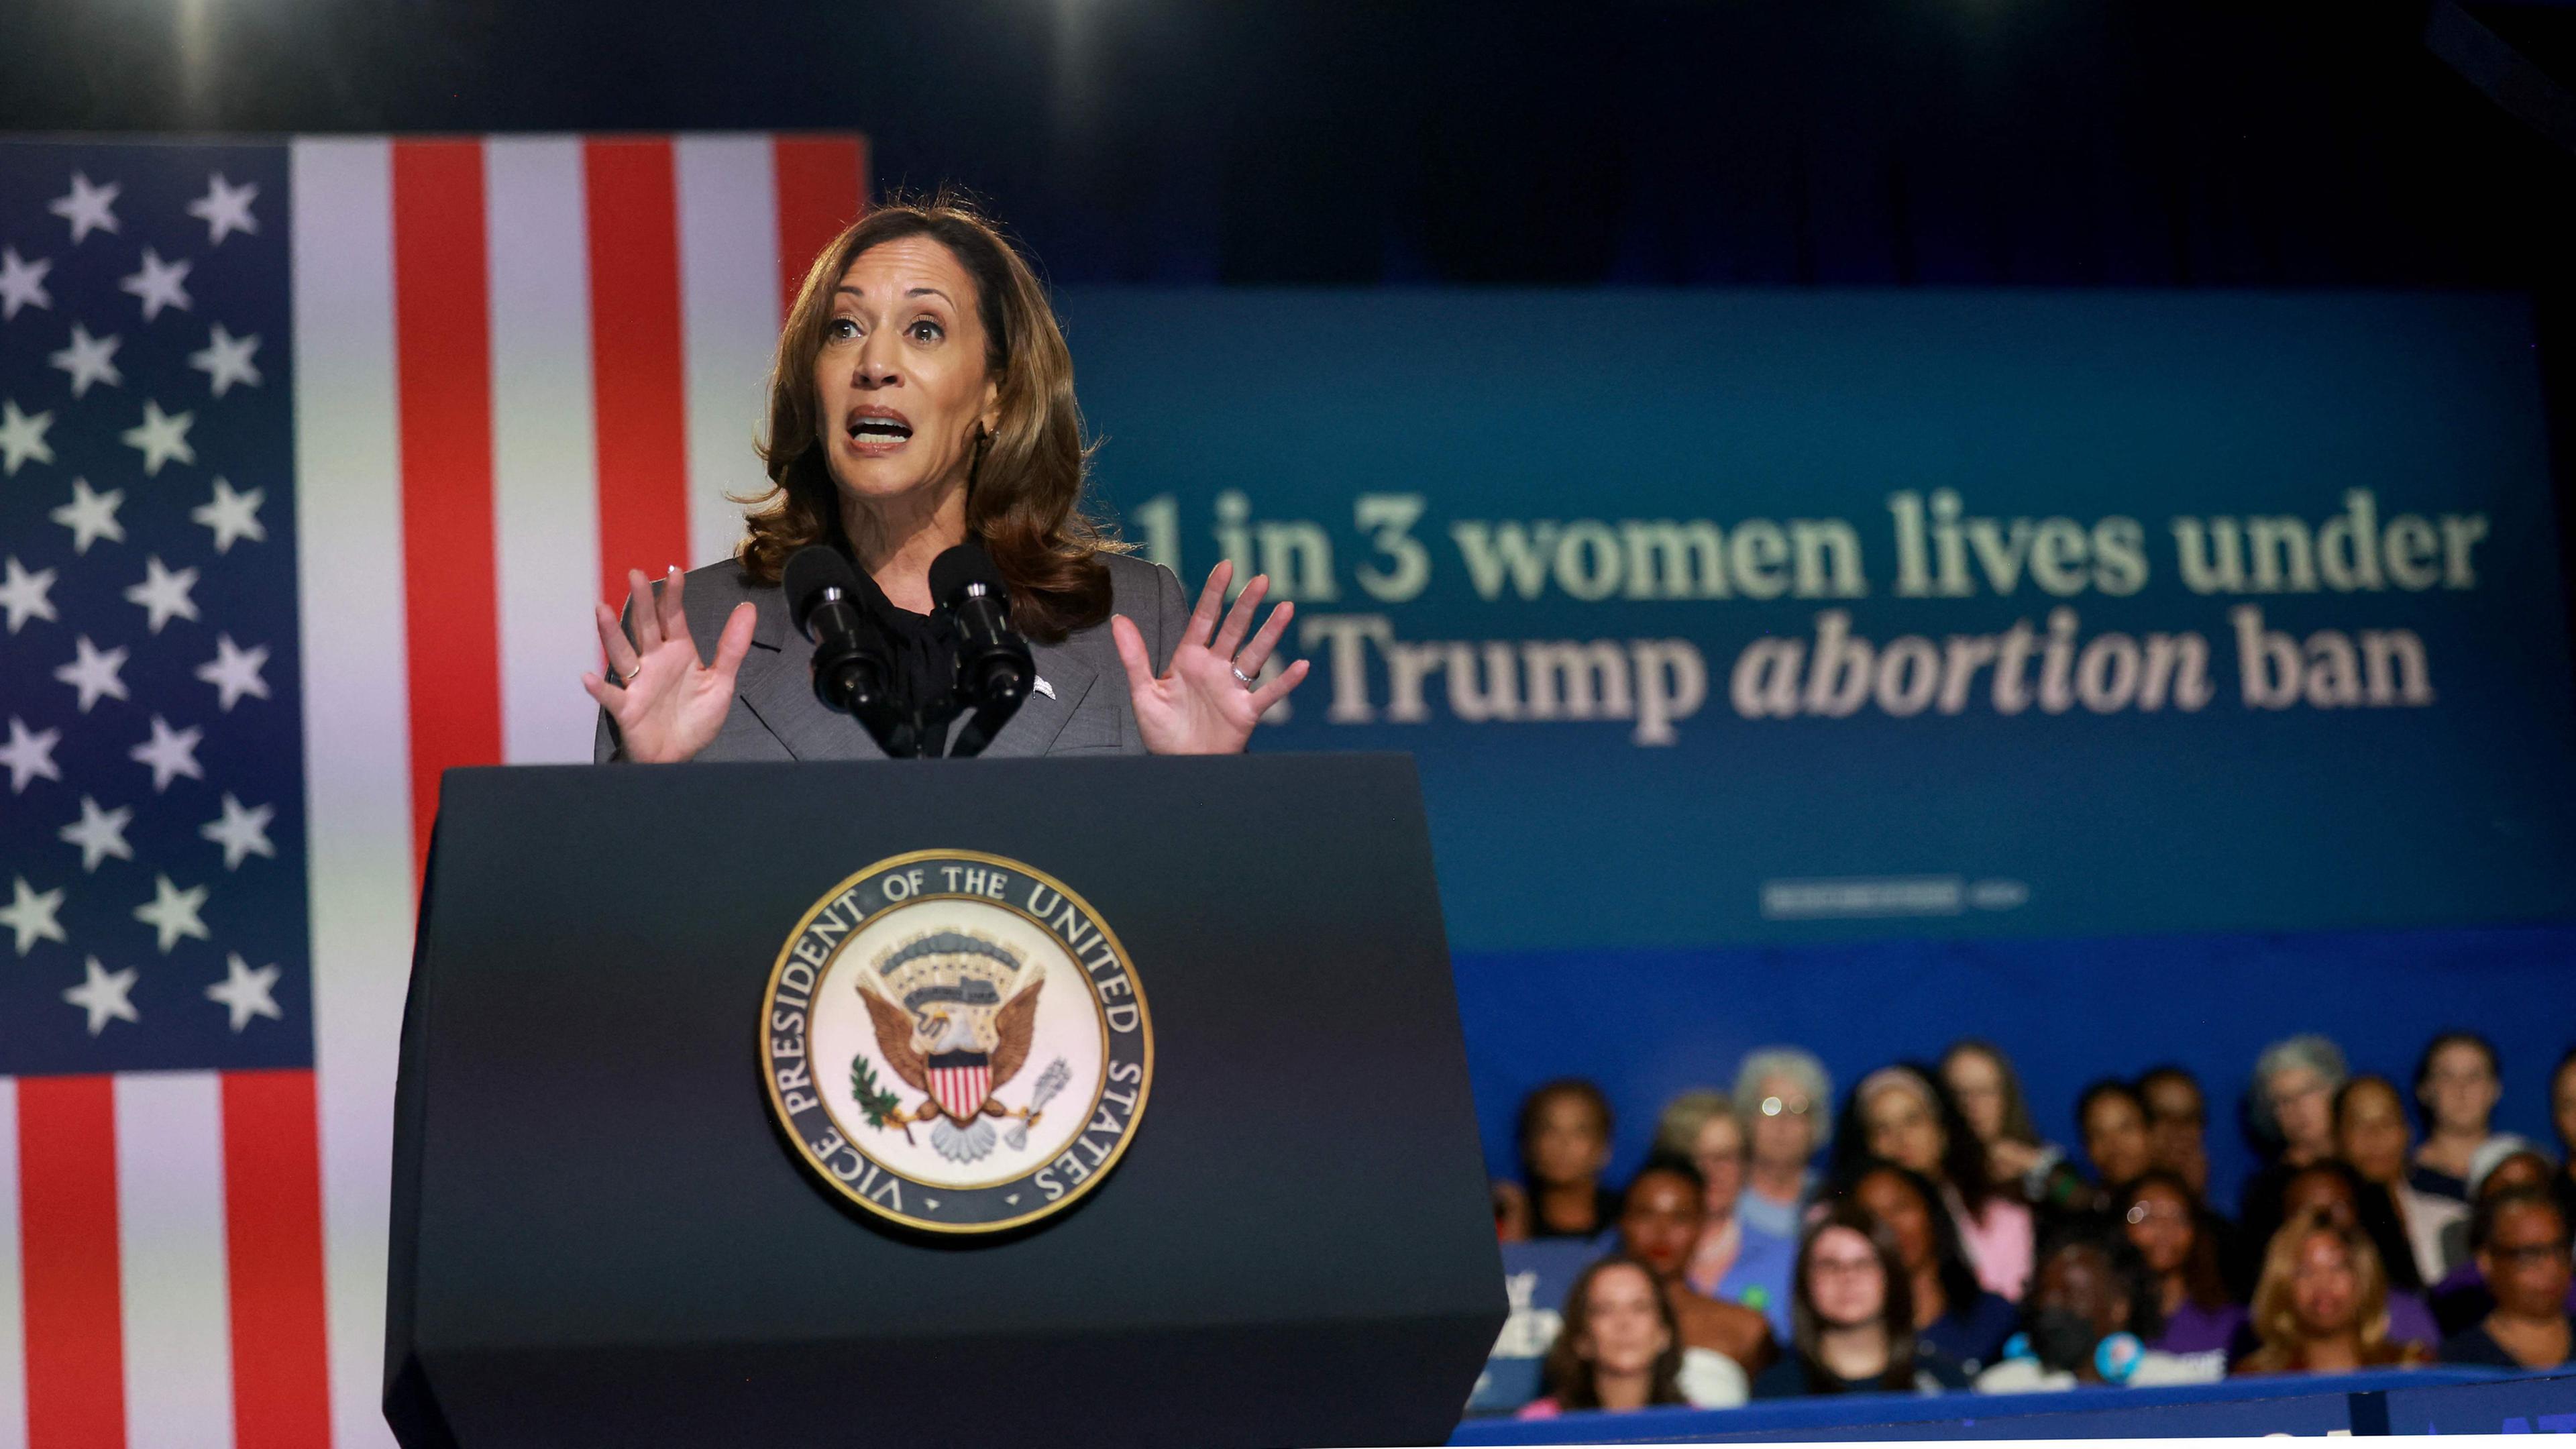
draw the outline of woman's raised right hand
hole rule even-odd
[[[642,763],[687,761],[713,741],[732,705],[736,675],[750,645],[757,611],[749,601],[738,605],[725,622],[712,664],[701,663],[682,608],[684,575],[673,567],[658,598],[641,570],[630,571],[630,608],[636,636],[630,641],[617,613],[604,603],[594,606],[600,641],[616,683],[596,673],[583,674],[584,689],[615,719],[626,758]]]

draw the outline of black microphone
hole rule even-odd
[[[949,748],[950,756],[975,755],[1024,703],[1037,675],[1027,642],[1009,625],[1007,584],[983,544],[971,539],[935,557],[928,574],[933,601],[947,613],[957,636],[957,691],[976,714]]]
[[[881,632],[859,606],[860,583],[853,567],[843,555],[826,545],[808,545],[790,557],[781,582],[795,627],[815,644],[811,667],[814,691],[826,707],[856,716],[889,755],[911,755],[917,752],[916,733],[908,722],[909,709],[892,697],[897,676]]]

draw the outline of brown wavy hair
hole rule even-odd
[[[1571,1411],[1594,1410],[1602,1407],[1591,1361],[1582,1356],[1581,1343],[1590,1331],[1590,1287],[1603,1272],[1616,1268],[1634,1269],[1646,1279],[1668,1342],[1650,1368],[1649,1405],[1687,1404],[1678,1379],[1685,1349],[1677,1316],[1654,1273],[1641,1259],[1615,1252],[1588,1265],[1575,1280],[1563,1305],[1560,1331],[1542,1363],[1541,1382],[1543,1396],[1553,1398],[1560,1409]]]
[[[1097,554],[1126,549],[1083,506],[1089,452],[1075,399],[1070,354],[1051,306],[1032,269],[995,226],[962,201],[944,193],[927,200],[890,202],[848,227],[813,260],[782,328],[770,377],[769,426],[760,450],[772,488],[755,498],[737,558],[754,581],[776,584],[795,550],[832,539],[840,526],[837,492],[826,461],[815,374],[839,281],[856,257],[879,244],[925,235],[946,247],[977,285],[976,309],[987,340],[986,367],[999,384],[999,427],[979,442],[967,484],[966,526],[987,548],[1009,586],[1012,624],[1031,637],[1050,642],[1108,617],[1112,582]]]

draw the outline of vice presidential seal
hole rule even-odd
[[[987,1233],[1031,1223],[1068,1207],[1101,1182],[1131,1142],[1152,1080],[1151,1020],[1132,964],[1115,936],[1085,901],[1052,877],[1014,860],[977,852],[940,850],[897,856],[850,876],[811,909],[780,951],[762,1003],[763,1070],[768,1097],[786,1135],[823,1184],[868,1211],[913,1228],[946,1233]]]

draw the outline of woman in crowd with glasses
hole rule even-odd
[[[1789,1335],[1789,1282],[1796,1250],[1795,1240],[1748,1228],[1740,1210],[1749,1162],[1746,1133],[1726,1095],[1701,1088],[1682,1093],[1667,1104],[1658,1124],[1656,1150],[1659,1157],[1688,1162],[1697,1169],[1704,1185],[1704,1214],[1684,1275],[1693,1292],[1763,1313],[1779,1339]]]
[[[1832,1092],[1831,1079],[1820,1060],[1801,1047],[1773,1046],[1750,1052],[1740,1064],[1730,1099],[1746,1134],[1748,1157],[1746,1189],[1737,1209],[1749,1232],[1761,1232],[1792,1245],[1801,1241],[1803,1214],[1818,1185],[1812,1162],[1830,1140],[1830,1125],[1823,1114]]]
[[[2485,1317],[2444,1341],[2441,1356],[2443,1362],[2515,1369],[2552,1369],[2576,1361],[2576,1322],[2569,1313],[2571,1274],[2569,1222],[2563,1205],[2548,1191],[2525,1186],[2498,1193],[2481,1202],[2472,1221],[2471,1236],[2476,1261],[2495,1305]]]

